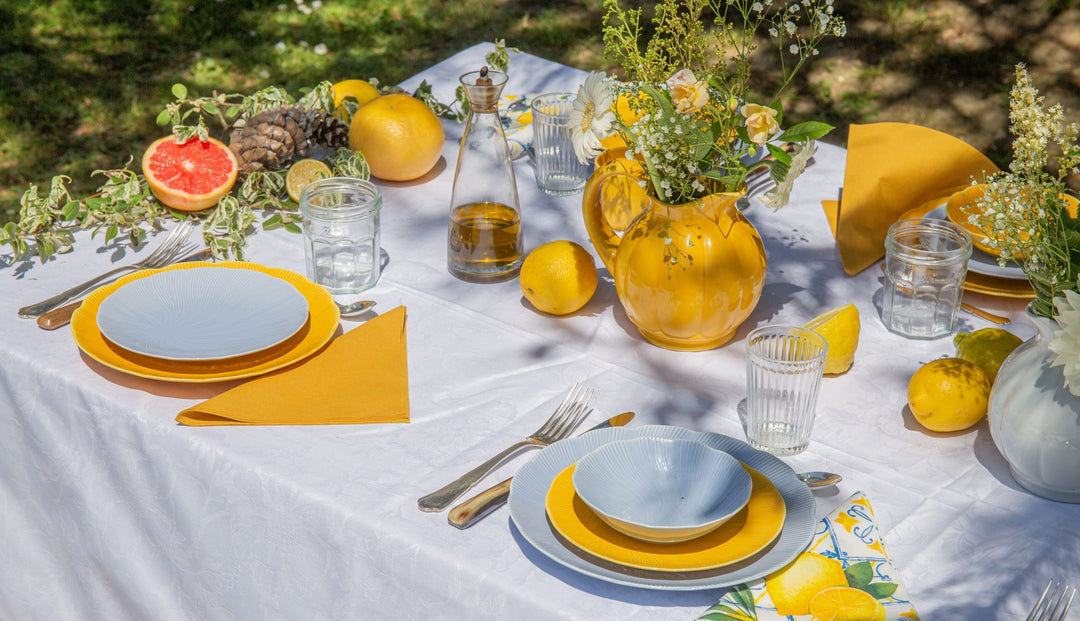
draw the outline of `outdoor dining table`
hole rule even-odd
[[[376,182],[382,193],[382,278],[368,293],[378,313],[406,307],[410,421],[401,424],[189,427],[176,423],[177,413],[239,383],[181,385],[134,377],[106,368],[81,354],[68,329],[45,332],[16,310],[146,253],[77,233],[75,250],[41,263],[0,255],[0,619],[694,619],[718,599],[722,590],[672,591],[624,586],[579,574],[532,548],[503,509],[465,531],[448,526],[446,514],[420,512],[416,501],[534,430],[575,382],[594,388],[593,411],[580,430],[622,411],[637,412],[632,425],[673,425],[745,439],[739,410],[746,394],[743,338],[755,325],[804,322],[835,306],[853,302],[862,317],[860,344],[850,372],[823,380],[809,449],[784,461],[797,471],[826,470],[844,475],[839,487],[814,494],[819,518],[857,490],[869,498],[889,553],[922,619],[1022,619],[1049,579],[1080,580],[1080,507],[1038,498],[1015,483],[984,422],[964,432],[937,434],[924,430],[905,407],[908,379],[922,363],[954,353],[951,339],[911,340],[888,332],[880,322],[881,274],[877,265],[851,277],[845,273],[820,201],[836,199],[844,180],[846,151],[821,143],[813,165],[795,185],[790,204],[775,213],[754,199],[746,214],[761,233],[769,265],[763,294],[755,310],[728,344],[713,350],[689,353],[666,350],[645,342],[620,307],[610,274],[603,270],[595,297],[580,311],[562,318],[539,313],[522,297],[518,281],[471,285],[448,274],[445,247],[451,185],[462,125],[447,120],[444,162],[419,183]],[[581,194],[555,198],[539,191],[527,157],[514,161],[527,249],[563,238],[590,246],[581,215]],[[576,90],[585,72],[527,54],[512,53],[506,95]],[[493,45],[481,44],[462,51],[401,84],[410,92],[426,79],[440,100],[450,101],[459,75],[479,68]],[[247,260],[304,273],[301,237],[283,230],[257,230],[246,249]],[[1009,329],[1025,339],[1035,332],[1022,313],[1026,301],[969,294],[967,300],[1013,318]],[[534,452],[509,460],[477,489],[511,476]],[[957,331],[988,327],[986,321],[963,314]],[[365,316],[340,320],[345,333],[363,324]],[[381,363],[360,359],[354,374]]]

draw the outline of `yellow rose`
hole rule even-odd
[[[708,84],[704,81],[698,81],[690,69],[682,69],[666,81],[670,91],[673,102],[676,106],[676,111],[681,114],[694,111],[706,105],[709,101]]]
[[[776,120],[777,111],[769,107],[756,104],[744,104],[740,111],[746,120],[745,124],[752,142],[759,145],[764,145],[770,136],[779,132],[780,128]]]

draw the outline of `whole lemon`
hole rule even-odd
[[[352,107],[359,108],[380,96],[378,89],[367,81],[360,79],[348,79],[333,84],[334,114],[345,121],[350,121],[352,114]],[[355,103],[344,105],[346,98],[354,99]]]
[[[977,364],[958,358],[945,358],[929,362],[918,369],[909,381],[908,394],[908,403],[912,413],[921,425],[930,430],[940,432],[948,432],[966,429],[977,423],[986,414],[991,386],[989,379]]]
[[[529,253],[522,263],[519,280],[523,295],[540,311],[556,315],[564,315],[577,311],[587,303],[597,289],[598,277],[594,260],[591,254],[578,244],[567,240],[560,240],[541,245]]]
[[[429,172],[440,159],[444,143],[444,131],[439,119],[426,104],[412,96],[398,93],[381,96],[360,107],[351,119],[349,136],[350,148],[363,154],[373,176],[390,181],[406,181],[418,178]]]
[[[795,561],[767,577],[766,589],[779,615],[804,615],[809,614],[811,602],[818,593],[831,587],[847,586],[848,582],[840,561],[812,552],[800,554]]]
[[[998,328],[984,328],[971,333],[960,333],[955,336],[953,341],[956,348],[956,357],[972,362],[979,366],[992,384],[996,378],[997,372],[1005,358],[1022,343],[1021,339],[1008,331]]]
[[[826,340],[828,347],[824,369],[824,373],[830,375],[844,373],[852,366],[859,339],[861,327],[860,316],[856,307],[852,303],[832,309],[811,320],[803,327],[816,331]]]

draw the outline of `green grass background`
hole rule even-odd
[[[247,93],[276,83],[292,91],[319,81],[372,76],[393,84],[472,44],[504,38],[511,47],[584,69],[613,69],[603,56],[600,0],[326,0],[322,2],[287,0],[5,0],[0,10],[0,223],[12,217],[29,183],[46,186],[53,174],[69,174],[76,194],[89,192],[103,181],[90,176],[93,170],[122,166],[164,132],[153,122],[158,111],[172,99],[169,87],[183,81],[194,96],[215,91]],[[956,134],[1003,163],[1008,160],[1007,95],[1015,62],[1026,61],[1048,99],[1062,100],[1075,119],[1080,88],[1080,0],[999,3],[989,0],[836,0],[836,6],[849,22],[849,36],[828,44],[786,98],[788,119],[822,118],[839,126],[829,141],[844,144],[849,123],[890,120],[920,123]],[[768,66],[761,65],[761,76],[768,80]]]

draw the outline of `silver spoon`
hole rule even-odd
[[[808,486],[812,488],[816,488],[829,486],[837,484],[842,480],[842,476],[838,474],[826,472],[815,471],[813,472],[798,473],[796,476]]]
[[[363,300],[344,305],[335,302],[339,310],[340,315],[349,315],[361,313],[371,308],[376,305],[376,301]]]

